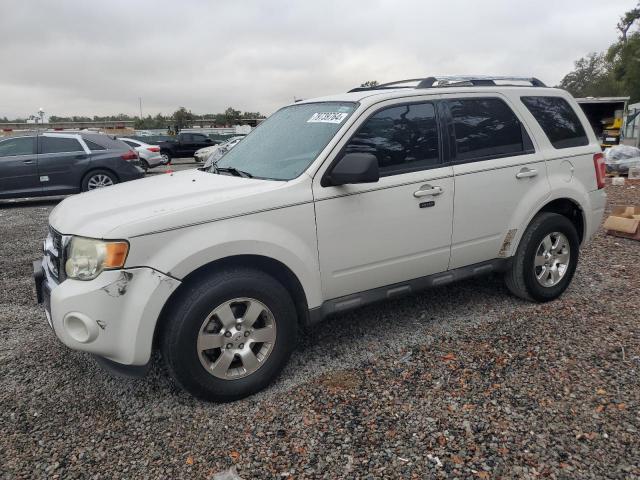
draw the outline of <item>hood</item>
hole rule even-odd
[[[278,206],[277,202],[286,202],[281,195],[268,195],[268,193],[283,189],[288,182],[263,180],[208,173],[193,169],[171,174],[164,174],[119,184],[69,197],[60,203],[51,213],[49,219],[51,226],[62,234],[77,235],[95,238],[126,238],[159,230],[191,224]],[[258,199],[259,195],[270,198]]]

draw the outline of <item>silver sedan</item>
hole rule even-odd
[[[135,139],[127,138],[119,138],[119,139],[135,149],[138,153],[140,160],[145,171],[152,168],[162,165],[164,162],[160,152],[160,148],[156,145],[151,145]]]

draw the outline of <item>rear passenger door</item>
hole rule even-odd
[[[5,198],[18,197],[32,195],[38,195],[41,191],[37,168],[37,158],[35,146],[35,137],[18,137],[7,139],[0,141],[0,198]]]
[[[535,148],[525,125],[504,97],[497,95],[468,95],[449,99],[445,102],[447,113],[449,142],[451,147],[455,186],[454,212],[450,268],[462,267],[505,256],[518,229],[523,227],[517,223],[524,210],[529,211],[531,205],[548,195],[550,190],[545,162],[542,156]]]
[[[87,170],[90,160],[89,153],[75,136],[51,136],[44,134],[38,137],[38,169],[44,195],[55,195],[80,192],[82,177]]]

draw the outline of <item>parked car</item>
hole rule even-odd
[[[261,390],[280,373],[295,346],[300,328],[318,323],[331,314],[435,286],[491,272],[503,274],[508,288],[514,295],[535,302],[553,301],[566,290],[575,272],[582,244],[599,228],[606,203],[603,153],[586,117],[567,91],[545,87],[538,79],[472,77],[403,81],[292,104],[274,113],[207,172],[195,169],[156,177],[64,200],[50,215],[44,260],[34,263],[36,285],[49,322],[58,338],[70,348],[92,353],[108,368],[141,375],[147,368],[156,345],[173,379],[191,394],[207,400],[231,401]]]
[[[140,166],[138,154],[125,143],[106,135],[91,133],[58,133],[50,132],[5,138],[0,140],[0,198],[8,198],[71,194],[103,187],[144,177],[144,171]]]
[[[164,160],[160,153],[160,147],[156,145],[151,145],[138,140],[127,138],[118,138],[122,141],[137,151],[140,158],[141,165],[144,170],[147,170],[164,164]]]
[[[158,142],[161,150],[161,155],[163,158],[165,164],[169,163],[172,158],[179,158],[192,157],[197,150],[204,147],[211,146],[214,144],[213,140],[204,134],[194,133],[180,133],[170,140]]]
[[[220,147],[209,154],[202,168],[206,170],[210,169],[213,164],[217,162],[220,158],[230,150],[236,146],[244,137],[235,137],[220,145]]]
[[[220,149],[227,147],[232,144],[234,145],[245,136],[235,136],[228,139],[221,143],[214,145],[202,148],[198,150],[194,153],[194,160],[197,162],[203,163],[207,161],[209,157]]]

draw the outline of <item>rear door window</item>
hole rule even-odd
[[[31,155],[35,153],[34,143],[34,137],[20,137],[16,138],[11,138],[6,140],[0,141],[0,157],[22,155]]]
[[[42,154],[57,153],[84,152],[83,148],[77,139],[73,138],[53,137],[41,136],[40,141],[41,145],[40,149]]]
[[[371,153],[377,157],[381,177],[416,171],[440,165],[438,134],[438,129],[434,105],[430,103],[415,104],[396,106],[384,109],[374,114],[363,124],[345,147],[345,153]]]
[[[569,103],[563,98],[559,97],[525,96],[520,99],[538,122],[554,148],[559,149],[588,145],[589,141],[585,131],[577,115]]]
[[[511,109],[503,100],[496,98],[466,98],[446,101],[452,116],[455,141],[454,158],[456,162],[465,162],[480,161],[495,158],[533,153],[533,145],[526,131],[517,117]]]

